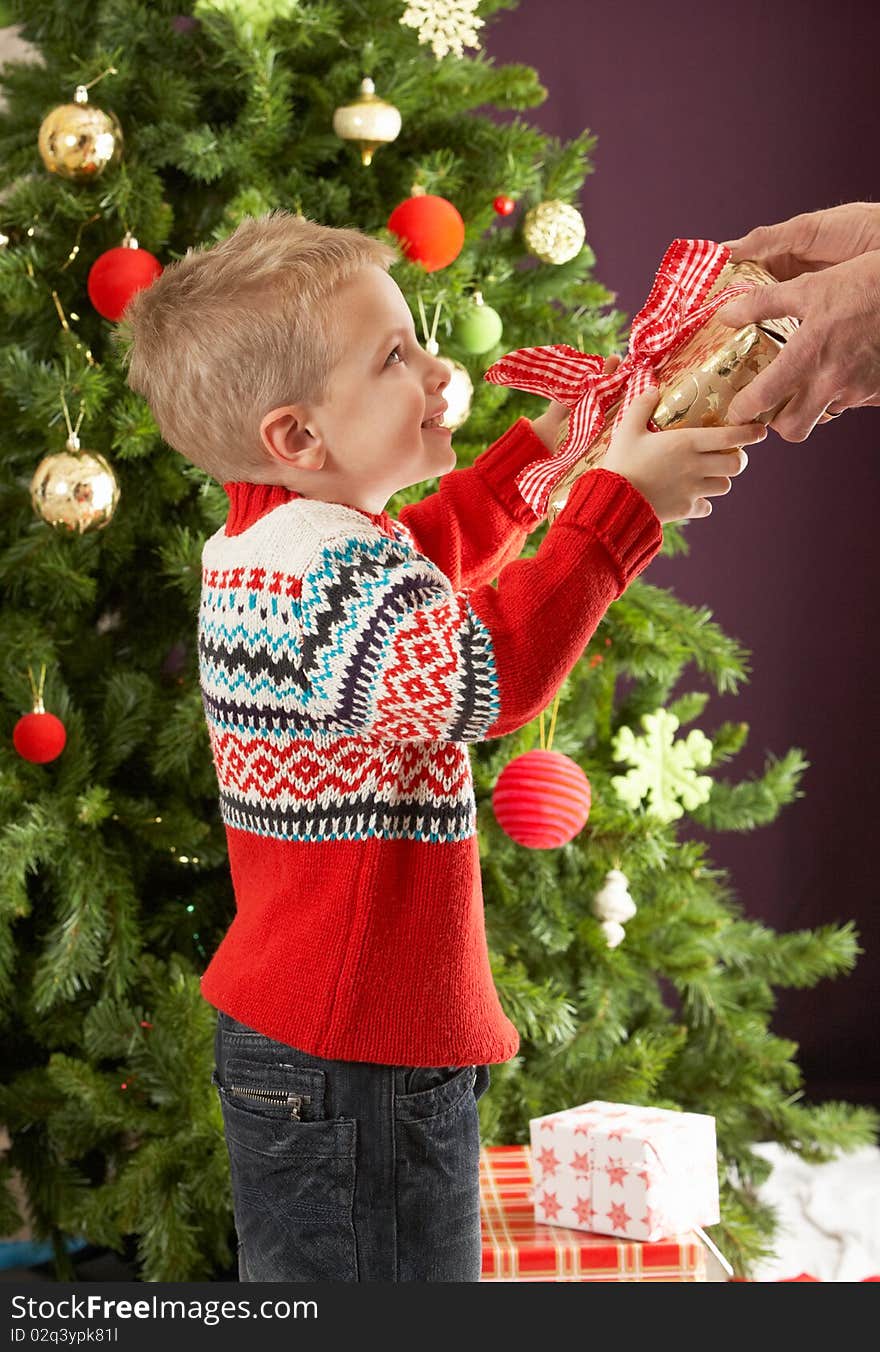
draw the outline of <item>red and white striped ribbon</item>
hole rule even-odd
[[[666,250],[647,301],[632,322],[627,352],[614,372],[604,376],[604,359],[599,355],[585,354],[565,344],[520,349],[506,355],[487,370],[484,378],[491,383],[506,385],[562,402],[571,410],[567,438],[553,455],[532,462],[517,474],[516,483],[522,497],[538,516],[546,515],[550,493],[568,469],[580,459],[604,427],[608,408],[620,400],[622,405],[614,420],[615,429],[629,403],[647,389],[659,386],[657,370],[668,357],[685,342],[727,301],[751,288],[743,285],[730,286],[708,300],[704,298],[731,254],[727,247],[710,241],[677,239]]]

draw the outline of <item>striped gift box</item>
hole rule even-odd
[[[482,1281],[706,1281],[706,1248],[692,1232],[654,1242],[625,1239],[537,1223],[534,1215],[531,1149],[526,1145],[484,1147],[480,1153]]]

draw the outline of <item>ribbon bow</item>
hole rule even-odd
[[[621,399],[621,406],[613,425],[615,429],[630,402],[645,390],[659,386],[657,370],[675,350],[684,344],[727,301],[751,288],[745,284],[728,287],[706,301],[705,297],[729,258],[731,250],[712,241],[677,239],[669,246],[658,269],[650,295],[632,322],[627,353],[613,373],[603,375],[603,357],[584,353],[565,344],[520,349],[504,356],[485,372],[486,381],[542,395],[566,405],[571,410],[567,435],[554,454],[529,463],[514,480],[523,499],[539,517],[546,514],[551,490],[569,468],[581,458],[604,425],[608,409]]]

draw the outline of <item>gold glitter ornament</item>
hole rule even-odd
[[[354,142],[360,147],[362,162],[365,166],[369,166],[376,150],[382,145],[392,142],[399,134],[402,122],[400,112],[395,106],[376,95],[374,81],[366,76],[361,82],[359,99],[351,104],[338,107],[333,114],[333,131],[342,139]]]
[[[530,252],[545,263],[562,264],[576,257],[580,252],[585,240],[585,224],[580,213],[575,207],[560,200],[552,199],[540,203],[528,211],[523,221],[523,235]]]
[[[89,103],[87,87],[77,86],[73,102],[55,107],[44,119],[39,130],[38,147],[44,164],[49,171],[69,180],[86,181],[99,177],[109,164],[117,162],[121,157],[123,137],[121,127],[116,116]]]
[[[79,438],[74,434],[67,439],[65,451],[47,455],[39,464],[33,476],[30,487],[31,499],[34,509],[53,527],[61,526],[81,534],[88,530],[105,526],[113,516],[120,494],[118,483],[108,461],[97,452],[80,450]]]

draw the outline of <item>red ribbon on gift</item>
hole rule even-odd
[[[659,386],[657,369],[730,299],[751,289],[748,285],[734,284],[706,301],[706,295],[731,255],[727,247],[708,240],[677,239],[669,246],[658,269],[649,298],[632,322],[627,352],[614,373],[603,375],[604,359],[599,355],[585,354],[565,344],[520,349],[506,355],[487,370],[484,378],[491,383],[506,385],[562,402],[571,410],[567,436],[556,453],[532,462],[519,472],[515,481],[523,499],[539,517],[546,514],[550,493],[568,469],[582,457],[604,425],[608,409],[620,399],[622,404],[612,427],[617,426],[628,404],[645,390]]]

